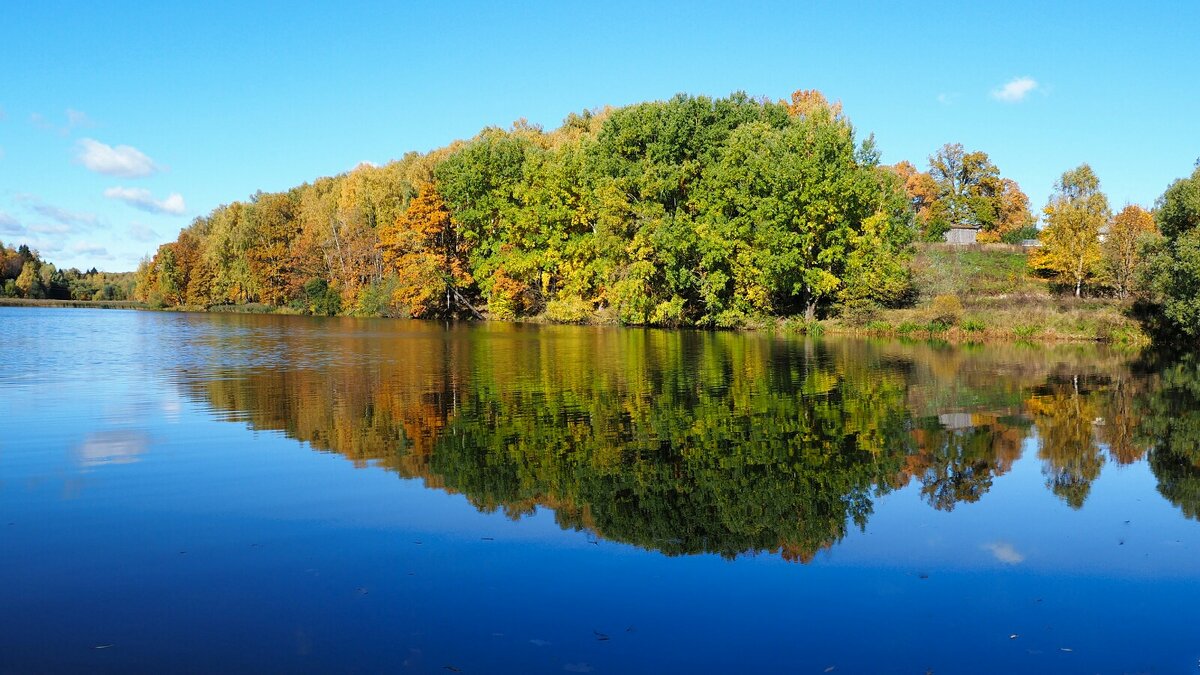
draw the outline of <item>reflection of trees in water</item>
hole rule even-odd
[[[1090,492],[1092,483],[1099,475],[1105,460],[1097,440],[1096,425],[1102,421],[1102,394],[1106,389],[1102,378],[1082,378],[1076,374],[1065,377],[1054,375],[1036,389],[1027,403],[1027,407],[1039,431],[1039,458],[1043,460],[1047,486],[1074,509],[1081,508]]]
[[[876,495],[916,481],[929,505],[944,510],[981,499],[1020,456],[1023,442],[1035,426],[1048,487],[1075,508],[1082,505],[1105,460],[1102,446],[1117,463],[1137,461],[1147,444],[1141,431],[1163,396],[1118,362],[1098,362],[1095,351],[1045,353],[832,341],[824,344],[743,334],[502,326],[444,329],[434,324],[405,325],[404,334],[327,331],[321,335],[280,333],[285,352],[353,355],[311,367],[246,369],[184,381],[197,398],[256,429],[277,429],[322,450],[339,452],[359,464],[370,462],[464,495],[479,508],[520,517],[539,507],[552,509],[560,525],[672,554],[770,551],[803,561],[867,523]],[[1167,496],[1196,493],[1196,463],[1156,449],[1150,460]],[[240,348],[233,337],[224,349]]]
[[[545,368],[564,371],[527,386],[482,370],[434,455],[431,469],[480,508],[491,509],[552,501],[562,526],[592,529],[601,535],[670,553],[776,551],[802,560],[843,537],[849,522],[863,526],[872,509],[872,495],[888,487],[884,479],[900,470],[902,439],[907,431],[902,376],[865,362],[853,363],[826,349],[785,341],[750,342],[725,335],[659,333],[648,336],[648,352],[621,366],[621,373],[588,373],[595,361],[553,359]],[[654,345],[665,336],[679,344]]]
[[[960,415],[969,417],[969,425],[947,425],[945,420],[928,420],[914,431],[916,446],[907,463],[910,472],[921,483],[921,493],[931,506],[940,510],[952,510],[960,502],[976,502],[990,489],[994,478],[1008,472],[1020,455],[1022,441],[1028,433],[1028,425],[1017,419],[1009,420],[993,414]]]
[[[1140,417],[1137,434],[1150,447],[1149,464],[1158,480],[1158,490],[1167,499],[1180,508],[1187,517],[1200,520],[1200,361],[1192,355],[1159,369],[1150,386],[1138,396],[1136,403]]]

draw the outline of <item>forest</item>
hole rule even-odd
[[[52,264],[42,259],[38,253],[23,244],[11,249],[0,242],[0,298],[15,298],[90,301],[122,301],[133,299],[136,280],[134,273],[105,273],[92,268],[84,272],[74,268],[59,270]]]
[[[954,289],[936,296],[920,285],[913,263],[952,227],[974,229],[977,243],[1027,253],[1028,267],[987,300],[1012,298],[1027,274],[1052,292],[1029,301],[1042,308],[1055,297],[1104,299],[1112,323],[1139,321],[1156,334],[1200,334],[1200,169],[1171,185],[1150,211],[1132,203],[1114,210],[1089,164],[1064,171],[1045,207],[1035,214],[1017,181],[1004,176],[986,153],[949,142],[929,155],[924,171],[907,161],[882,166],[874,136],[861,137],[841,107],[816,90],[800,90],[781,102],[737,93],[725,98],[688,96],[573,114],[551,132],[522,120],[424,154],[413,152],[383,166],[364,164],[347,173],[217,207],[141,262],[133,296],[155,308],[219,309],[234,308],[330,315],[517,320],[671,326],[736,327],[792,318],[800,328],[830,317],[865,327],[889,308],[918,308],[925,327],[955,322],[972,289]]]

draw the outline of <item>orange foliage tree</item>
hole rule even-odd
[[[397,286],[393,297],[394,301],[406,307],[413,317],[447,316],[455,314],[459,307],[475,312],[458,291],[474,281],[467,271],[466,246],[458,236],[457,229],[443,200],[432,184],[426,184],[394,223],[381,229],[379,246],[385,267],[396,274]]]

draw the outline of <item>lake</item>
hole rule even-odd
[[[1197,672],[1200,630],[1190,618],[1200,588],[1200,371],[1193,361],[1168,363],[1093,346],[958,345],[691,331],[0,307],[0,672],[705,672],[822,673]]]

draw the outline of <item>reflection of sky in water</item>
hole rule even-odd
[[[244,390],[215,384],[221,377],[244,384],[253,369],[269,383],[300,381],[298,369],[284,368],[294,350],[309,372],[350,366],[349,383],[378,376],[389,359],[409,358],[376,346],[381,323],[314,322],[332,333],[349,326],[334,355],[318,335],[287,336],[313,326],[305,320],[237,319],[126,312],[40,312],[0,309],[0,335],[24,347],[0,365],[0,605],[0,654],[23,670],[167,670],[181,662],[208,671],[394,671],[406,663],[419,672],[650,672],[969,672],[1178,672],[1194,668],[1200,653],[1187,615],[1200,590],[1197,525],[1158,493],[1159,481],[1146,462],[1103,464],[1081,509],[1073,509],[1050,490],[1038,429],[1019,440],[1010,469],[994,478],[981,499],[937,511],[916,481],[874,498],[864,531],[851,526],[843,539],[801,565],[765,553],[727,560],[711,555],[669,556],[560,525],[560,515],[542,503],[520,518],[478,510],[465,495],[429,479],[405,480],[382,468],[355,469],[349,460],[258,424],[293,424],[300,432],[344,439],[363,435],[365,426],[327,431],[312,420],[287,420],[287,388],[243,400],[223,398]],[[951,407],[934,386],[910,390],[905,402],[914,418],[962,433],[1014,412],[989,400]],[[358,411],[357,391],[317,377],[305,383],[333,389],[333,405]],[[487,331],[468,347],[496,344],[507,338]],[[228,348],[230,334],[250,341],[247,352]],[[8,336],[13,317],[32,338]],[[892,356],[899,367],[919,369],[907,361],[902,349]]]
[[[1014,548],[1012,544],[1005,542],[993,542],[984,545],[985,550],[989,550],[998,561],[1008,564],[1018,564],[1024,561],[1025,557]]]
[[[149,444],[149,437],[141,432],[126,430],[110,430],[89,434],[77,449],[77,455],[80,465],[84,467],[92,467],[110,464],[128,464],[138,461],[140,455],[145,452]]]

